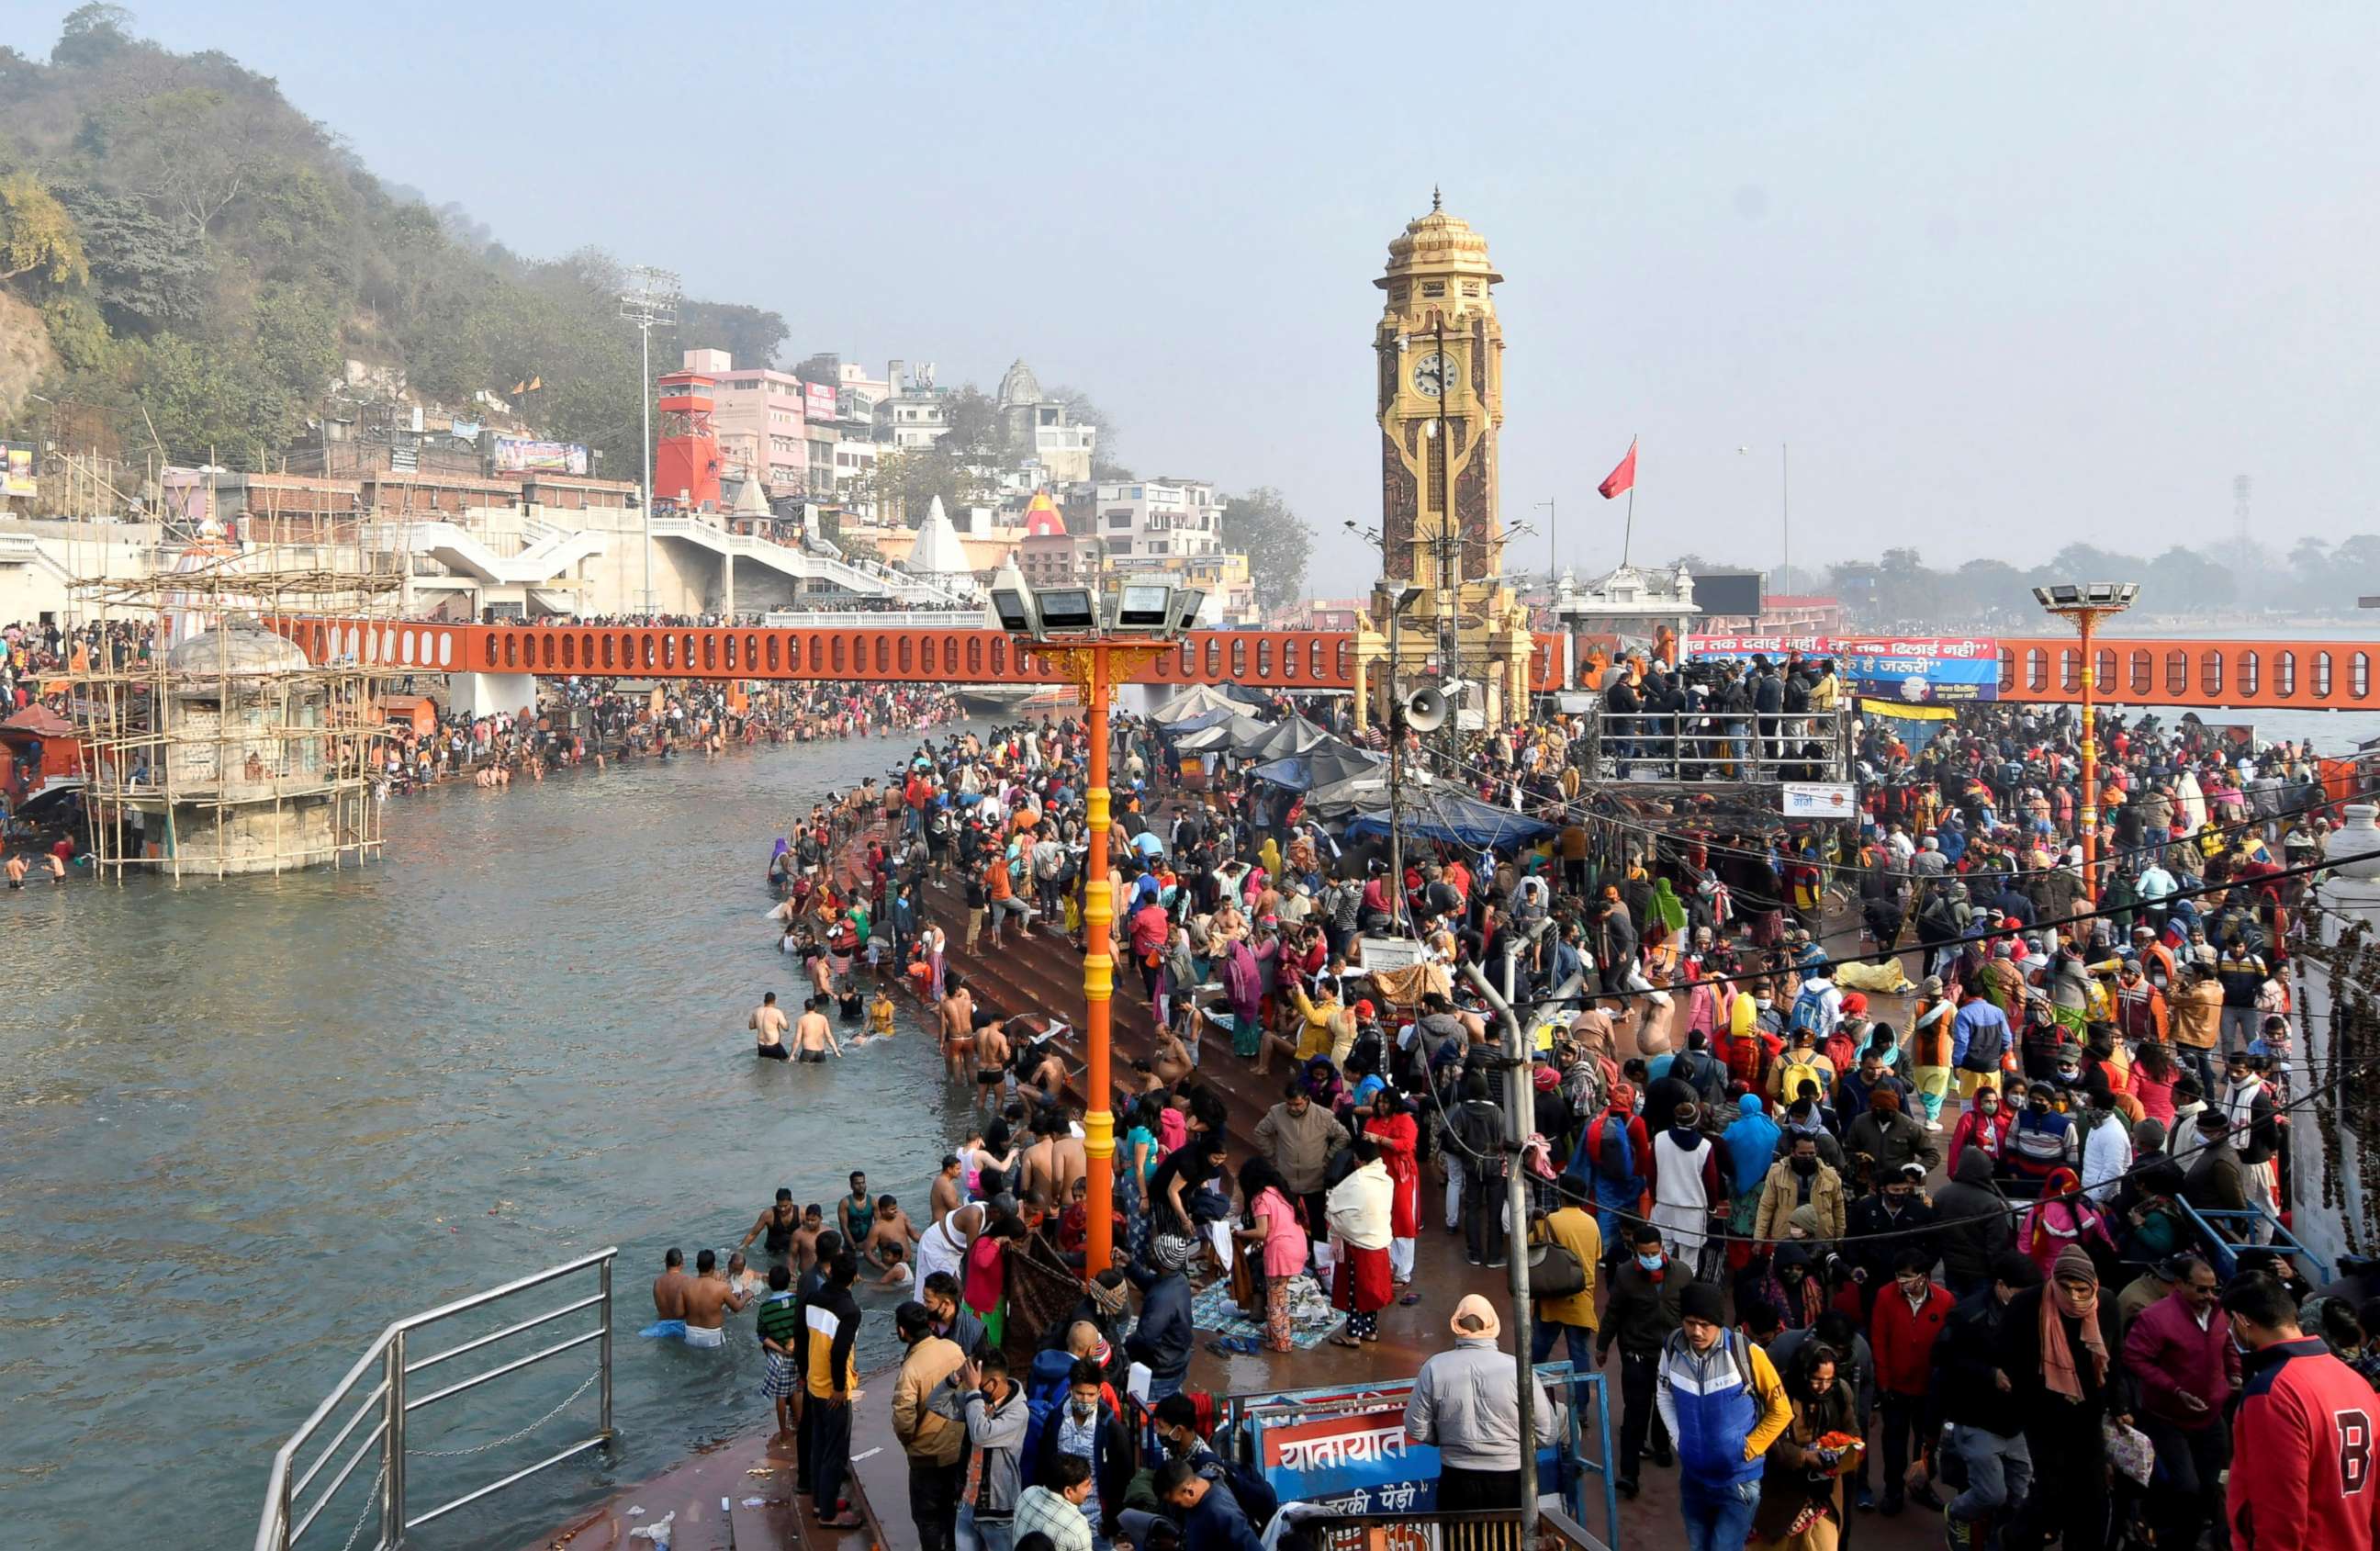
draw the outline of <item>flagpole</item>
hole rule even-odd
[[[1636,483],[1635,471],[1632,468],[1628,494],[1629,502],[1623,532],[1623,544],[1622,565],[1627,565],[1633,543],[1633,499]],[[1633,460],[1637,451],[1638,436],[1633,432],[1629,457]]]

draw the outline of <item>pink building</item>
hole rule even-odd
[[[796,495],[807,490],[809,462],[804,406],[804,382],[790,374],[763,368],[736,369],[728,352],[708,349],[684,351],[685,370],[699,371],[713,379],[715,405],[712,419],[726,472],[739,475],[757,469],[771,496]]]

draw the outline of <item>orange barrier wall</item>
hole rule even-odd
[[[2117,638],[2094,640],[2095,697],[2108,704],[2165,704],[2203,709],[2380,709],[2373,667],[2380,659],[2380,642]],[[1999,698],[2016,702],[2072,702],[2080,696],[2082,651],[2074,636],[2000,638]]]
[[[305,619],[275,622],[274,627],[319,662],[336,657],[403,670],[569,675],[1001,684],[1059,684],[1068,676],[1047,654],[1021,648],[1006,634],[990,630],[813,629],[447,624],[414,621],[379,623]],[[1194,632],[1132,681],[1155,684],[1236,683],[1290,690],[1350,688],[1353,684],[1353,640],[1346,633],[1227,631]]]

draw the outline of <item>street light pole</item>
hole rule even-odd
[[[679,278],[674,273],[650,266],[632,266],[626,273],[627,286],[620,294],[620,316],[637,324],[640,330],[642,373],[639,385],[643,481],[641,510],[644,607],[648,618],[655,612],[651,522],[653,498],[651,408],[654,394],[650,365],[650,333],[655,323],[675,321],[680,294]]]
[[[2137,594],[2138,583],[2056,584],[2034,588],[2035,599],[2049,613],[2068,620],[2077,629],[2081,657],[2078,679],[2081,721],[2080,779],[2078,822],[2082,857],[2082,885],[2086,902],[2095,906],[2099,897],[2098,861],[2098,797],[2095,716],[2096,678],[2095,639],[2098,621],[2128,610]]]
[[[1087,852],[1085,884],[1086,1099],[1085,1127],[1088,1199],[1102,1208],[1090,1213],[1086,1254],[1087,1274],[1095,1275],[1112,1264],[1113,1125],[1111,1071],[1112,975],[1111,939],[1112,903],[1109,878],[1110,776],[1109,737],[1110,647],[1099,642],[1082,649],[1088,736]]]

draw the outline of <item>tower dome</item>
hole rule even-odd
[[[1485,237],[1458,217],[1446,213],[1434,189],[1431,212],[1410,222],[1402,232],[1389,243],[1389,266],[1377,284],[1384,287],[1396,279],[1425,272],[1434,274],[1454,273],[1478,276],[1494,285],[1504,278],[1493,269]]]

